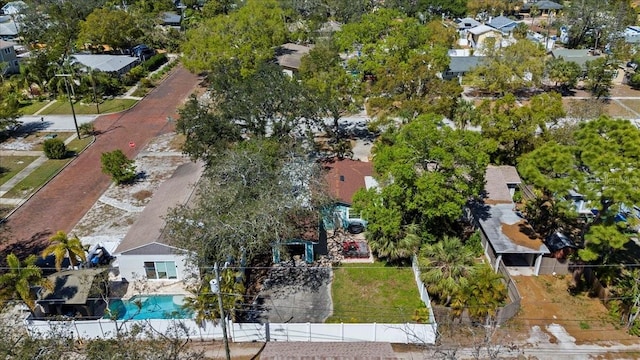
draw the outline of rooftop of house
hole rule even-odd
[[[189,162],[179,166],[168,180],[162,183],[152,198],[116,249],[115,253],[119,254],[153,244],[166,244],[166,240],[162,235],[166,222],[163,218],[171,207],[186,204],[189,200],[195,191],[197,183],[204,172],[204,165],[201,163]]]
[[[10,16],[0,16],[0,36],[11,37],[16,37],[18,34],[18,28],[16,24],[11,18]]]
[[[509,190],[509,185],[516,185],[522,182],[514,166],[508,166],[504,165],[500,166],[488,165],[485,176],[485,186],[484,190],[485,194],[485,203],[497,204],[500,203],[512,204],[513,202],[511,194]]]
[[[522,9],[523,10],[528,10],[532,8],[532,7],[536,7],[539,10],[544,10],[542,11],[551,10],[558,10],[563,9],[563,6],[555,2],[546,0],[541,0],[534,2],[530,2],[523,4]]]
[[[137,59],[139,58],[126,55],[93,54],[74,54],[73,57],[77,62],[89,68],[105,72],[117,72],[129,65],[139,60]]]
[[[478,26],[482,25],[480,22],[472,18],[468,17],[465,18],[456,20],[458,24],[458,29],[469,29]]]
[[[499,16],[490,20],[486,25],[488,25],[492,27],[497,29],[501,29],[507,27],[515,26],[517,22],[504,16]]]
[[[474,35],[480,35],[489,32],[499,32],[496,28],[486,25],[480,25],[475,27],[468,30],[468,32]]]
[[[182,18],[181,15],[174,11],[169,11],[167,12],[163,12],[161,15],[162,20],[164,24],[178,24],[180,23]]]
[[[1,9],[3,14],[12,15],[20,13],[23,9],[27,8],[27,4],[23,1],[12,1],[7,3],[0,9],[0,11]]]
[[[473,210],[473,212],[478,221],[481,228],[497,254],[547,254],[551,252],[539,237],[536,236],[533,230],[528,223],[513,210],[513,204],[504,204],[488,205],[479,203]]]
[[[458,73],[467,72],[481,63],[484,57],[480,56],[455,56],[450,58],[449,71]]]
[[[57,272],[46,277],[53,286],[53,290],[44,290],[38,302],[56,303],[60,303],[72,305],[78,305],[85,304],[91,293],[93,283],[96,276],[108,270],[108,268],[94,268],[90,269],[86,269],[66,271]]]
[[[311,49],[311,47],[291,43],[287,43],[280,46],[276,49],[276,57],[277,63],[281,66],[285,68],[294,69],[299,69],[301,64],[301,60],[304,55],[308,54]]]
[[[371,185],[367,186],[367,177],[372,178],[373,174],[373,167],[372,163],[348,159],[325,161],[322,166],[327,170],[326,179],[329,186],[329,190],[332,196],[344,204],[352,204],[354,194],[361,188],[370,188]]]
[[[551,53],[555,59],[556,58],[563,57],[563,58],[580,57],[590,56],[590,50],[588,49],[574,49],[556,48],[551,51]]]

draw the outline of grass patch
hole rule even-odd
[[[111,99],[99,104],[100,114],[122,111],[131,107],[138,101],[130,99]],[[57,100],[58,101],[45,109],[40,115],[67,114],[71,114],[71,107],[68,101]],[[74,109],[76,114],[83,115],[97,114],[96,104],[92,103],[86,104],[74,103]]]
[[[31,101],[31,102],[27,104],[21,105],[20,110],[20,112],[24,115],[33,115],[49,103],[49,101]]]
[[[3,156],[0,162],[0,185],[5,183],[19,172],[22,170],[37,158],[36,156]]]
[[[21,181],[3,196],[5,198],[20,198],[28,196],[54,176],[66,164],[72,160],[71,156],[70,158],[55,160],[50,159],[45,162],[24,179]]]
[[[326,321],[330,323],[344,322],[349,323],[400,323],[413,322],[412,317],[416,309],[424,307],[420,299],[412,270],[407,267],[400,268],[388,266],[384,263],[377,262],[372,264],[344,264],[334,269],[334,279],[332,285],[333,315]]]
[[[92,141],[94,137],[92,136],[85,136],[81,139],[74,138],[68,145],[67,143],[67,150],[75,155],[76,155],[82,152]]]

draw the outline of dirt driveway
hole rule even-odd
[[[597,298],[590,298],[584,295],[571,296],[567,291],[568,279],[563,276],[542,275],[537,277],[531,276],[514,276],[514,280],[522,297],[520,314],[509,324],[516,327],[536,330],[529,333],[530,343],[538,342],[532,337],[540,337],[553,344],[559,344],[563,343],[579,345],[592,343],[602,345],[610,343],[620,343],[624,344],[637,343],[637,337],[630,336],[621,328],[615,327],[606,308]],[[521,335],[527,334],[527,331],[521,331]]]
[[[121,149],[129,158],[133,158],[154,137],[172,131],[175,124],[168,121],[168,117],[177,118],[176,110],[195,89],[198,83],[198,78],[181,67],[177,67],[164,81],[133,108],[124,112],[102,116],[95,120],[94,125],[99,134],[93,144],[58,175],[8,218],[7,223],[7,230],[0,245],[0,262],[12,251],[22,257],[31,254],[37,254],[43,249],[49,236],[59,230],[70,231],[109,186],[110,178],[101,172],[100,157],[103,152]]]

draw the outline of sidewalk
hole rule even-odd
[[[40,166],[47,161],[47,157],[40,151],[31,151],[9,150],[0,150],[0,156],[14,156],[18,155],[27,156],[39,156],[39,157],[14,176],[8,181],[0,186],[0,205],[7,204],[16,206],[27,200],[22,198],[16,199],[8,199],[2,198],[3,196],[20,182],[28,176]],[[63,142],[67,145],[76,138],[76,135],[72,135]]]

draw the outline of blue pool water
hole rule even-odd
[[[121,300],[116,300],[111,302],[109,308],[111,310],[105,313],[105,318],[130,319],[136,319],[140,320],[149,319],[184,319],[194,317],[191,311],[181,308],[184,301],[184,295],[146,295],[144,296],[135,296],[130,299],[125,301]]]

